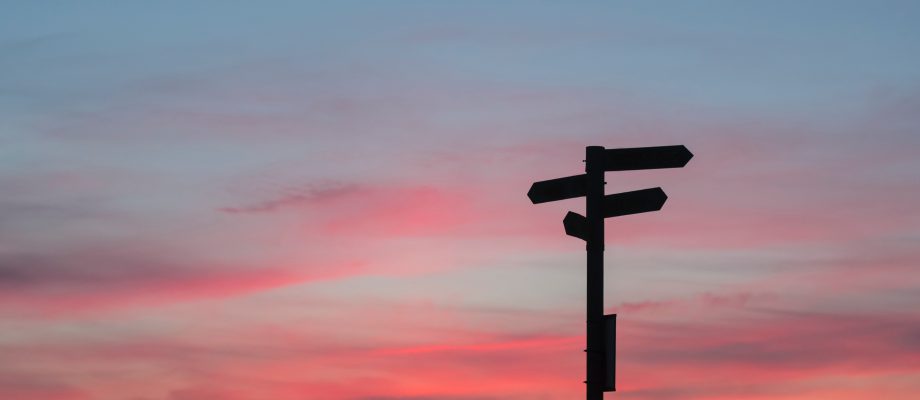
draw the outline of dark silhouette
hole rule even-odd
[[[534,204],[585,196],[586,200],[586,217],[569,211],[563,221],[566,234],[586,241],[587,265],[586,311],[587,315],[586,376],[586,400],[602,400],[604,391],[615,391],[615,328],[616,314],[603,315],[603,286],[604,218],[661,210],[667,196],[660,187],[608,195],[604,195],[604,176],[606,171],[616,171],[683,167],[694,156],[683,145],[655,147],[610,149],[599,146],[586,146],[585,174],[537,182],[533,184],[527,194]]]

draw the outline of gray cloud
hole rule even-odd
[[[332,201],[341,198],[367,192],[369,189],[361,185],[334,181],[325,181],[287,190],[278,197],[253,204],[220,208],[219,211],[234,214],[273,212],[283,208],[314,204],[326,201]]]

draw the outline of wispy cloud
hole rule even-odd
[[[278,211],[284,208],[326,203],[352,196],[358,196],[369,191],[368,188],[355,184],[349,184],[341,182],[325,182],[294,189],[288,189],[279,197],[248,205],[218,208],[220,211],[233,214],[258,213]]]
[[[167,258],[147,253],[125,252],[114,249],[108,251],[96,249],[87,251],[41,254],[7,254],[0,257],[0,286],[4,303],[0,309],[7,313],[22,313],[26,315],[39,311],[49,316],[71,317],[77,314],[126,309],[204,299],[224,298],[323,279],[360,270],[364,264],[359,262],[342,264],[326,269],[336,271],[326,276],[301,265],[274,266],[228,265],[171,261]]]

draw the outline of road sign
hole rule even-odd
[[[585,174],[537,182],[533,183],[527,194],[533,204],[536,204],[585,196],[587,191],[587,180]]]
[[[681,145],[675,146],[644,147],[632,148],[610,149],[604,149],[604,167],[606,171],[617,171],[670,168],[680,168],[686,165],[693,155],[685,146]]]
[[[566,234],[587,241],[587,221],[585,217],[579,214],[569,211],[563,220],[563,222]]]
[[[604,196],[604,217],[606,218],[627,215],[660,210],[668,197],[660,187],[620,193]]]

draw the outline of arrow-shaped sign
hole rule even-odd
[[[686,165],[693,155],[685,146],[681,145],[669,146],[610,149],[604,150],[604,166],[606,171],[616,171],[669,168],[679,168]],[[585,196],[587,192],[587,174],[565,177],[533,183],[527,194],[531,201],[536,204]],[[639,211],[613,215],[623,215],[653,210]]]
[[[585,174],[537,182],[533,183],[527,195],[534,204],[554,201],[585,196],[587,192],[586,187],[587,180]]]
[[[660,187],[620,193],[604,196],[604,217],[606,218],[627,215],[660,210],[668,197]]]
[[[668,197],[660,187],[647,189],[620,193],[605,196],[604,201],[604,217],[606,218],[640,213],[660,210]],[[566,234],[587,241],[587,219],[582,215],[569,211],[563,220],[563,223]]]
[[[694,155],[683,145],[677,145],[675,146],[644,147],[632,148],[610,149],[604,150],[604,165],[606,171],[617,171],[651,169],[672,168],[683,168]]]

